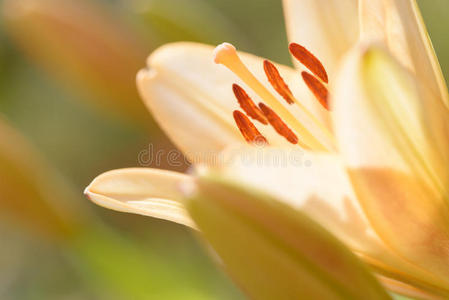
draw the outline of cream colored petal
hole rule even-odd
[[[242,185],[249,186],[267,192],[297,210],[305,213],[340,239],[353,251],[357,253],[362,259],[379,273],[387,277],[414,285],[425,291],[433,293],[437,290],[440,294],[449,295],[449,291],[442,288],[447,283],[437,277],[408,262],[389,249],[371,226],[359,202],[354,194],[345,166],[337,156],[328,154],[321,154],[290,149],[278,148],[231,148],[223,153],[222,161],[223,165],[214,171],[228,178],[237,182]],[[398,284],[398,291],[405,292],[406,288],[402,289]],[[413,290],[408,292],[413,295]]]
[[[403,25],[393,4],[394,1],[388,0],[359,0],[359,11],[360,33],[361,40],[367,42],[380,42],[386,45],[389,49],[403,65],[413,71],[414,71],[414,66],[412,60],[411,54],[408,50],[407,42]]]
[[[357,0],[284,0],[283,3],[289,41],[301,44],[318,57],[322,62],[332,77],[341,58],[358,40],[359,31],[358,24]]]
[[[380,41],[387,42],[387,33],[386,29],[387,17],[386,1],[382,0],[359,0],[359,17],[360,35],[362,40],[375,41]]]
[[[370,227],[354,195],[343,165],[337,156],[329,154],[319,154],[311,152],[305,152],[300,149],[286,148],[231,148],[222,153],[222,165],[217,169],[221,174],[245,185],[249,185],[269,193],[284,201],[296,209],[305,211],[314,219],[345,241],[354,250],[361,252],[371,251],[372,247],[377,248],[380,241]]]
[[[350,167],[384,167],[406,172],[412,172],[440,192],[445,191],[445,183],[448,179],[448,171],[445,164],[448,160],[449,145],[447,141],[449,124],[449,115],[443,104],[419,84],[415,78],[388,54],[379,47],[356,48],[348,58],[337,79],[333,89],[335,112],[334,120],[339,146],[347,158]]]
[[[190,176],[179,173],[162,170],[137,168],[108,171],[94,179],[92,183],[85,189],[85,193],[89,199],[101,206],[118,211],[138,214],[163,219],[182,224],[187,226],[194,227],[184,208],[179,190],[179,185],[183,182],[190,180]]]
[[[447,87],[442,72],[441,68],[423,20],[416,0],[389,0],[393,1],[401,23],[404,30],[405,38],[407,41],[408,47],[418,79],[427,83],[430,90],[437,95],[439,95],[445,104],[449,106],[449,97]],[[394,45],[397,40],[393,29],[393,33],[389,41],[390,45]]]
[[[333,91],[335,108],[335,128],[340,150],[348,167],[351,180],[361,204],[370,222],[383,241],[399,255],[425,270],[438,275],[443,279],[449,274],[449,225],[447,221],[449,217],[448,203],[445,199],[447,194],[445,183],[447,182],[446,157],[439,151],[437,142],[444,134],[431,129],[433,121],[445,117],[435,111],[431,119],[426,113],[427,106],[423,105],[424,101],[432,102],[431,98],[421,99],[422,94],[413,78],[390,56],[378,48],[372,48],[365,50],[356,49],[346,62],[338,77]],[[446,289],[449,283],[444,279]]]
[[[137,82],[140,93],[147,106],[166,133],[170,136],[172,140],[190,159],[198,162],[207,163],[202,157],[217,153],[232,143],[245,143],[233,121],[232,111],[240,108],[232,90],[232,83],[238,83],[246,90],[256,103],[262,100],[247,87],[231,72],[223,66],[215,64],[213,60],[213,47],[192,43],[176,43],[164,46],[153,53],[148,60],[148,69],[140,71],[137,77]],[[300,80],[300,75],[294,70],[284,66],[276,65],[295,95],[313,112],[318,115],[323,112],[318,103]],[[269,85],[263,69],[263,59],[244,53],[239,53],[242,60],[260,81],[268,87],[281,103],[286,103]],[[272,144],[285,145],[285,141],[268,126],[262,126],[258,123],[255,123]],[[296,107],[290,106],[290,110],[295,111]]]
[[[197,179],[197,187],[187,202],[188,211],[200,229],[202,234],[207,240],[218,255],[223,266],[250,298],[263,300],[280,299],[391,299],[362,263],[345,247],[337,239],[302,212],[295,211],[266,194],[225,179],[214,174]]]
[[[447,106],[449,98],[447,88],[440,66],[429,37],[416,0],[360,0],[359,3],[360,14],[361,38],[371,40],[381,40],[387,45],[389,49],[403,65],[413,71],[416,75],[419,81],[426,85],[435,96],[439,97]]]
[[[397,268],[398,277],[394,278],[416,286],[429,292],[435,290],[437,294],[445,295],[445,298],[449,297],[449,282],[447,278],[449,262],[449,241],[447,220],[449,216],[447,208],[442,204],[440,199],[434,199],[434,193],[421,181],[410,175],[390,169],[374,168],[361,168],[348,170],[356,194],[370,222],[387,247],[406,261],[410,262],[414,267],[407,270],[403,268]],[[380,267],[374,262],[374,267]]]

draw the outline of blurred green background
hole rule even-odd
[[[136,93],[134,80],[137,70],[145,65],[145,58],[153,50],[164,43],[185,40],[216,44],[226,41],[235,44],[238,48],[286,64],[290,64],[280,0],[38,0],[0,0],[0,279],[0,299],[242,299],[236,288],[212,262],[191,231],[181,226],[159,220],[114,212],[93,205],[81,194],[84,188],[96,175],[111,169],[138,166],[138,153],[152,144],[156,151],[173,148],[146,111]],[[421,0],[423,13],[445,74],[449,78],[449,3],[445,0]],[[184,170],[189,166],[181,165],[176,170]]]

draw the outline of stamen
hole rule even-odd
[[[322,105],[325,109],[329,110],[328,99],[328,91],[326,87],[319,80],[309,73],[305,72],[301,73],[303,79],[308,87],[313,93],[317,99]]]
[[[264,60],[264,70],[267,77],[270,83],[277,92],[286,100],[288,104],[293,104],[294,102],[294,98],[292,93],[290,89],[283,79],[280,75],[278,70],[277,69],[270,61],[266,60]]]
[[[316,57],[309,51],[304,47],[296,43],[292,43],[289,45],[289,49],[292,55],[301,63],[306,67],[315,75],[319,78],[326,83],[328,83],[328,76],[326,71],[323,65],[317,57]]]
[[[262,111],[256,105],[248,95],[243,88],[236,84],[233,84],[233,92],[239,103],[241,108],[243,109],[248,116],[260,122],[265,125],[269,124],[268,123]]]
[[[259,103],[259,106],[267,118],[269,122],[276,131],[277,132],[282,136],[286,138],[289,142],[293,144],[297,144],[299,140],[298,138],[293,132],[282,120],[274,111],[263,103]]]
[[[318,126],[331,141],[333,141],[333,136],[325,126],[299,101],[296,99],[286,83],[285,82],[280,75],[276,67],[270,61],[264,60],[264,69],[267,76],[269,80],[272,85],[283,98],[290,104],[295,103],[310,119],[313,122]],[[277,82],[279,84],[273,84],[273,82]],[[277,87],[280,89],[282,90],[278,90]]]
[[[223,43],[214,50],[214,61],[219,64],[223,64],[234,73],[269,105],[272,107],[273,111],[299,134],[307,144],[309,148],[320,150],[327,150],[329,149],[316,139],[314,135],[302,125],[291,112],[284,107],[277,99],[248,69],[243,63],[239,57],[234,46],[228,43]]]
[[[233,113],[233,115],[234,119],[240,131],[247,142],[250,143],[260,144],[261,143],[268,144],[268,141],[266,139],[258,130],[245,114],[237,110],[236,109]]]

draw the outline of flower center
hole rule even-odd
[[[251,72],[240,59],[234,46],[228,43],[223,43],[214,50],[214,59],[215,63],[224,65],[235,74],[264,101],[257,106],[241,86],[233,84],[233,92],[241,108],[245,113],[235,110],[233,115],[236,123],[245,140],[251,143],[261,142],[268,143],[267,139],[263,136],[247,116],[264,125],[270,124],[276,132],[292,144],[297,144],[305,149],[324,150],[330,150],[322,143],[277,99]],[[325,109],[329,111],[328,100],[328,75],[321,62],[310,52],[305,48],[292,42],[289,47],[291,54],[312,73],[305,72],[301,73],[304,82]],[[263,66],[265,74],[269,82],[276,92],[290,105],[296,104],[299,108],[316,126],[322,130],[327,137],[333,140],[333,136],[322,122],[315,117],[301,102],[297,100],[273,63],[264,59]]]

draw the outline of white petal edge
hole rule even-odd
[[[92,201],[98,205],[117,211],[138,214],[166,220],[185,225],[189,227],[195,228],[193,222],[188,215],[182,203],[182,196],[179,187],[182,184],[190,180],[190,176],[180,173],[156,169],[136,168],[129,168],[110,171],[102,174],[95,178],[92,182],[85,190],[85,195]]]

